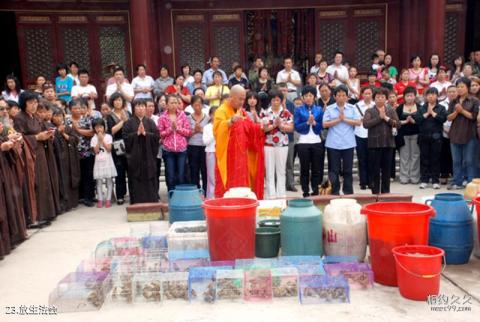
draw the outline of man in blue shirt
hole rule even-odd
[[[67,104],[70,102],[71,98],[71,92],[74,84],[74,80],[70,77],[67,77],[67,66],[64,64],[59,64],[57,67],[57,72],[59,75],[55,80],[55,90],[57,94],[57,98],[60,99],[64,100]]]
[[[344,194],[353,194],[353,161],[354,149],[356,145],[354,130],[356,126],[361,125],[361,117],[355,107],[347,103],[348,99],[348,87],[341,85],[334,89],[335,103],[327,107],[323,117],[323,127],[329,129],[325,145],[328,152],[329,174],[329,179],[332,185],[332,194],[339,195],[340,189],[340,184],[339,175],[343,172],[343,185],[342,190]]]
[[[219,68],[220,64],[220,59],[215,56],[211,58],[210,63],[211,68],[205,71],[203,75],[202,82],[207,87],[213,84],[213,77],[214,72],[219,71],[222,75],[222,83],[226,85],[228,84],[228,81],[226,73],[221,69]]]

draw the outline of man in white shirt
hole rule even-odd
[[[323,58],[322,54],[320,53],[316,53],[314,61],[315,63],[310,69],[310,74],[314,74],[316,75],[319,73],[320,69],[320,64]]]
[[[368,130],[361,124],[356,126],[354,131],[356,143],[356,149],[358,164],[358,170],[360,185],[360,190],[366,190],[369,183],[368,155]],[[360,115],[362,120],[365,114],[366,110],[375,106],[375,104],[372,98],[374,88],[368,86],[362,88],[361,92],[362,100],[355,104],[355,107]]]
[[[85,69],[81,69],[78,73],[79,84],[73,86],[71,93],[73,99],[83,98],[83,99],[87,100],[89,107],[93,110],[95,110],[95,100],[98,96],[95,86],[89,84],[89,72]]]
[[[343,56],[344,56],[343,52],[339,51],[335,53],[334,62],[332,65],[328,66],[326,72],[332,76],[334,80],[335,86],[344,85],[346,85],[349,76],[348,71],[348,70],[343,64],[342,66]]]
[[[209,86],[213,84],[213,76],[214,72],[219,71],[222,75],[222,81],[225,86],[228,82],[227,76],[225,72],[221,69],[219,68],[220,64],[220,59],[215,56],[211,58],[210,63],[211,68],[205,71],[203,75],[202,82],[202,83],[208,87]]]
[[[287,99],[293,101],[298,95],[298,90],[302,83],[299,73],[293,69],[293,62],[292,58],[288,57],[284,59],[284,69],[278,72],[276,80],[276,84],[282,83],[286,83],[288,88],[288,92]]]
[[[140,99],[153,99],[152,92],[155,83],[154,79],[150,76],[146,75],[146,67],[143,63],[137,66],[137,75],[132,81],[132,86],[134,90],[135,95],[135,99],[139,98]]]
[[[127,102],[127,109],[131,114],[132,110],[131,107],[131,103],[134,97],[134,91],[132,85],[128,83],[124,82],[125,78],[124,75],[124,71],[122,67],[117,67],[114,72],[115,83],[107,86],[106,93],[106,100],[108,101],[113,93],[119,92],[122,96]]]
[[[448,179],[452,173],[452,159],[450,146],[449,133],[451,127],[452,121],[446,120],[443,125],[442,142],[441,163],[440,184],[448,184]],[[447,89],[447,97],[439,103],[444,106],[447,111],[449,107],[449,103],[457,98],[457,89],[455,85],[450,85]]]
[[[447,80],[446,67],[444,66],[440,66],[436,77],[438,79],[429,86],[437,89],[439,94],[438,97],[438,101],[441,102],[447,99],[447,89],[453,84]],[[448,105],[447,104],[446,109],[448,109]]]

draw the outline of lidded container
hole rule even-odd
[[[49,294],[49,304],[55,306],[60,313],[65,312],[91,311],[100,309],[104,302],[106,294],[108,293],[111,286],[110,280],[107,272],[90,272],[86,273],[76,272],[74,273],[70,273],[61,280],[53,291]]]
[[[373,288],[373,272],[367,263],[345,263],[325,264],[325,268],[327,275],[332,276],[341,276],[345,277],[348,282],[351,289],[368,289]]]
[[[270,269],[250,269],[243,272],[245,273],[244,280],[244,297],[245,301],[268,301],[272,300],[273,296],[272,285],[272,278]]]
[[[279,263],[277,258],[256,258],[252,259],[237,259],[235,262],[235,268],[238,269],[252,269],[263,268],[267,269],[275,267],[278,267]]]
[[[169,251],[173,252],[177,251],[198,250],[202,249],[208,251],[208,247],[207,226],[206,221],[202,220],[203,221],[188,221],[174,222],[170,227],[167,234],[168,247]]]
[[[294,267],[280,267],[271,269],[272,281],[272,288],[273,298],[285,298],[298,299],[298,281],[299,275],[298,270]]]
[[[441,193],[435,195],[434,200],[427,200],[426,203],[431,205],[436,211],[436,217],[430,219],[429,228],[429,245],[441,248],[445,251],[446,264],[464,264],[468,262],[474,246],[473,233],[473,217],[468,207],[467,202],[461,194],[449,193]]]
[[[302,304],[334,303],[349,303],[349,286],[344,277],[332,277],[325,275],[315,275],[306,277],[300,279],[300,300]]]
[[[342,256],[355,256],[359,261],[363,261],[366,255],[367,243],[367,229],[365,216],[360,214],[361,206],[357,203],[355,199],[333,199],[325,208],[323,216],[323,239],[325,255]]]
[[[162,292],[161,288],[162,284],[162,279],[161,281],[162,273],[140,273],[134,275],[133,282],[133,301],[141,303],[144,302],[152,302],[156,303],[161,302],[161,298]]]
[[[282,255],[288,256],[297,255],[316,255],[321,256],[323,252],[322,241],[322,218],[320,210],[314,206],[312,200],[306,199],[295,199],[290,201],[287,208],[280,217],[281,223],[281,241]]]
[[[205,218],[202,206],[204,193],[203,189],[198,189],[197,185],[189,184],[184,184],[180,185],[176,185],[175,190],[170,190],[168,194],[169,198],[169,223],[171,224],[178,221],[183,221],[204,220]]]
[[[162,273],[162,301],[175,300],[183,300],[188,301],[189,297],[188,296],[188,272],[171,272],[167,273]]]
[[[242,301],[244,296],[244,271],[240,269],[233,270],[217,270],[216,275],[216,301],[233,301],[235,302]]]
[[[215,302],[216,284],[216,271],[221,269],[224,270],[228,270],[232,268],[223,266],[217,267],[210,266],[208,267],[194,267],[189,270],[189,298],[190,302],[204,303],[211,304]]]

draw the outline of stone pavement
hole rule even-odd
[[[55,316],[22,316],[6,315],[7,306],[34,305],[48,305],[48,296],[58,281],[68,273],[74,271],[81,260],[93,255],[96,245],[101,241],[114,237],[128,235],[132,228],[141,228],[149,223],[127,223],[125,206],[114,206],[110,209],[87,208],[80,205],[76,210],[61,216],[49,227],[39,230],[31,230],[29,239],[19,246],[0,263],[0,321],[64,321],[68,322],[119,321],[166,321],[201,322],[220,321],[384,321],[432,321],[478,321],[480,309],[480,260],[473,257],[467,265],[457,266],[447,266],[441,281],[441,293],[451,299],[471,300],[465,306],[472,310],[468,312],[436,312],[425,302],[410,301],[401,297],[397,288],[383,286],[376,284],[373,290],[365,291],[351,291],[351,304],[301,305],[297,303],[274,301],[270,303],[227,303],[209,305],[182,303],[139,304],[116,306],[105,304],[99,311],[91,312],[66,313]],[[409,192],[415,195],[415,201],[421,201],[423,197],[440,192],[431,189],[421,190],[416,186],[409,185],[403,186],[394,182],[391,192]],[[168,227],[168,222],[162,222],[166,231]],[[167,194],[162,190],[162,199]],[[445,306],[447,311],[454,308]],[[300,196],[299,192],[291,195]]]

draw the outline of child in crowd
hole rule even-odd
[[[108,125],[107,121],[112,111],[111,107],[110,106],[107,102],[103,102],[101,105],[101,109],[100,110],[102,118],[104,121],[106,126],[105,127],[105,132],[109,132]]]
[[[209,116],[210,120],[208,124],[204,126],[203,131],[203,142],[206,146],[205,150],[206,154],[207,180],[207,184],[206,199],[213,199],[215,191],[215,168],[216,164],[215,145],[215,139],[213,133],[213,118],[217,107],[211,107],[209,111]]]
[[[95,154],[94,172],[94,178],[96,181],[98,199],[97,208],[102,208],[105,200],[105,208],[111,208],[111,199],[113,188],[113,178],[117,176],[117,172],[113,160],[111,152],[113,139],[111,135],[105,133],[105,123],[103,119],[99,118],[94,120],[92,125],[95,133],[91,140],[91,146]],[[106,179],[107,193],[104,197],[102,187],[103,179]]]

